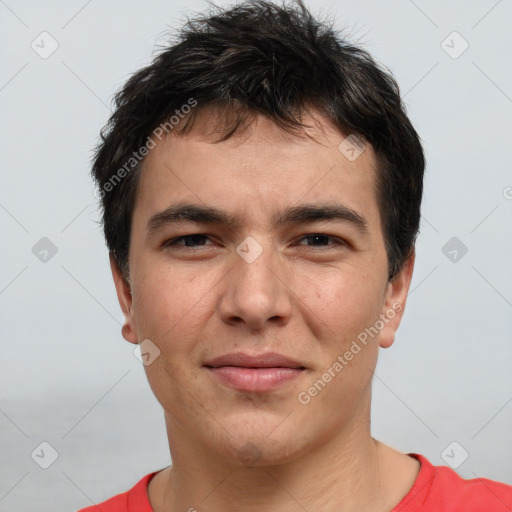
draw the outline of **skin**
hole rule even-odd
[[[155,512],[196,510],[221,511],[391,511],[410,490],[420,469],[418,461],[370,437],[371,382],[380,348],[391,347],[403,314],[414,265],[414,252],[407,260],[398,278],[388,282],[388,263],[376,194],[375,155],[370,145],[352,162],[337,147],[345,137],[320,113],[304,118],[315,141],[290,135],[262,116],[256,115],[247,129],[220,144],[211,143],[216,129],[213,112],[203,108],[187,136],[170,135],[157,144],[144,161],[134,212],[129,253],[129,279],[124,279],[112,258],[111,265],[120,305],[126,318],[122,335],[133,344],[149,338],[161,352],[145,369],[151,389],[164,409],[172,466],[158,473],[149,483],[148,496]],[[209,359],[238,350],[253,354],[274,351],[299,361],[306,369],[299,377],[270,392],[248,393],[225,386],[203,365]],[[208,225],[195,223],[165,224],[152,232],[146,230],[149,218],[179,201],[212,206],[238,217],[238,226]],[[369,231],[362,233],[348,220],[326,220],[274,227],[272,213],[305,204],[332,203],[347,205],[366,219]],[[365,329],[392,310],[395,303],[402,308],[307,405],[298,402],[298,394],[309,389]],[[248,235],[255,239],[263,252],[249,264],[235,250]],[[190,234],[206,234],[191,245],[165,246],[165,241]],[[250,441],[254,460],[243,458],[244,448]],[[333,238],[310,239],[312,233],[326,234]]]

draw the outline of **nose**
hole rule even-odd
[[[233,266],[226,276],[225,287],[219,305],[220,316],[223,322],[233,326],[244,323],[251,330],[261,330],[270,322],[275,325],[286,325],[290,318],[292,307],[291,298],[293,294],[289,286],[285,268],[280,262],[278,257],[269,249],[264,249],[254,261],[246,260],[235,252]]]

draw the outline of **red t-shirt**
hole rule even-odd
[[[434,466],[422,455],[412,453],[407,454],[414,457],[420,461],[421,467],[415,483],[407,494],[391,512],[512,512],[512,486],[482,478],[478,478],[467,480],[463,479],[453,470],[446,466]],[[148,497],[147,491],[148,483],[158,471],[149,474],[144,477],[128,492],[117,495],[102,503],[79,510],[78,512],[153,512]]]

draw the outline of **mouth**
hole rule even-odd
[[[299,377],[307,369],[302,364],[287,357],[276,353],[267,353],[254,356],[242,353],[233,353],[224,355],[207,362],[204,366],[223,384],[239,391],[256,393],[271,391]]]

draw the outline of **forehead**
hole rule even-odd
[[[295,206],[301,203],[341,203],[352,209],[363,212],[377,223],[379,215],[376,198],[376,159],[371,145],[358,146],[358,140],[341,133],[331,121],[317,113],[303,117],[303,122],[308,125],[307,132],[313,139],[288,133],[263,115],[254,115],[248,125],[225,141],[219,142],[222,125],[213,110],[206,108],[198,112],[191,130],[185,135],[168,135],[150,151],[144,162],[137,193],[136,210],[147,218],[177,202],[187,201],[221,208],[261,223],[269,221],[285,206]]]

